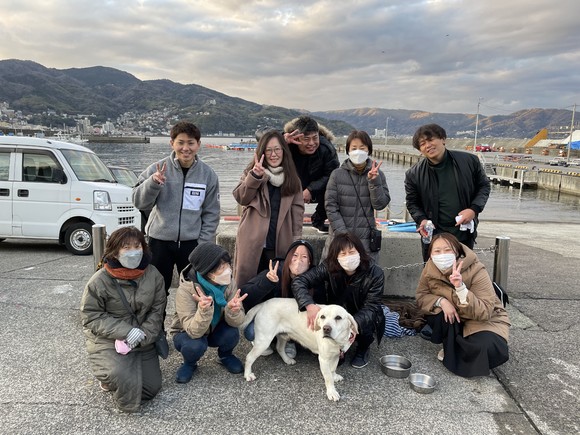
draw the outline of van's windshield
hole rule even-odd
[[[72,168],[77,178],[81,181],[106,182],[116,183],[116,181],[110,171],[100,159],[98,156],[92,153],[74,150],[69,150],[63,149],[62,152],[65,157]]]

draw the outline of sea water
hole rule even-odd
[[[492,184],[490,197],[484,210],[480,215],[481,220],[502,220],[511,221],[580,223],[580,197],[541,189],[535,190],[525,189],[521,192],[516,188]],[[222,216],[237,215],[237,204],[231,193],[239,181],[243,171],[249,163],[253,161],[253,151],[236,151],[208,147],[209,144],[218,145],[240,142],[240,138],[203,137],[199,155],[202,160],[214,169],[219,178]],[[151,164],[165,157],[172,151],[167,137],[152,137],[150,143],[121,144],[99,143],[88,143],[88,147],[97,153],[106,164],[124,166],[130,168],[138,174]],[[405,211],[404,175],[410,166],[384,161],[379,169],[385,173],[392,201],[389,206],[391,219],[403,219]],[[314,210],[314,205],[307,205],[306,212],[311,214]],[[339,153],[339,159],[342,163],[347,157],[345,153]],[[381,212],[379,216],[386,216],[386,212]]]

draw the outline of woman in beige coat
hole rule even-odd
[[[473,251],[458,241],[456,237],[448,233],[441,233],[434,236],[429,249],[429,258],[422,273],[416,293],[417,306],[427,314],[425,318],[432,329],[431,342],[443,344],[443,350],[439,352],[438,357],[449,370],[456,374],[464,377],[485,376],[489,374],[489,370],[508,361],[509,317],[496,295],[488,273]]]
[[[279,132],[273,130],[267,132],[261,137],[253,160],[245,170],[238,185],[233,192],[236,201],[244,207],[237,234],[234,264],[234,277],[239,287],[262,271],[268,269],[269,261],[275,258],[283,258],[292,242],[300,238],[302,234],[304,207],[301,184],[288,147],[283,137]]]

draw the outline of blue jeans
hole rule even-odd
[[[173,338],[174,346],[182,355],[185,363],[193,365],[197,363],[199,359],[203,356],[209,346],[218,348],[218,356],[221,358],[231,355],[233,350],[239,341],[239,332],[238,328],[230,326],[222,319],[213,330],[207,335],[194,339],[189,336],[185,331],[175,334]]]

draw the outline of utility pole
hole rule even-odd
[[[567,155],[566,162],[567,166],[569,164],[570,152],[571,145],[573,132],[574,132],[574,120],[575,116],[576,104],[574,104],[572,118],[570,131],[570,135],[568,143]]]
[[[386,120],[385,138],[385,147],[387,146],[388,140],[388,129],[389,117],[387,117]]]
[[[478,131],[478,124],[480,107],[480,103],[483,98],[481,97],[478,98],[477,112],[476,119],[475,132],[474,139],[473,150],[471,151],[475,152],[476,150],[477,139]]]

